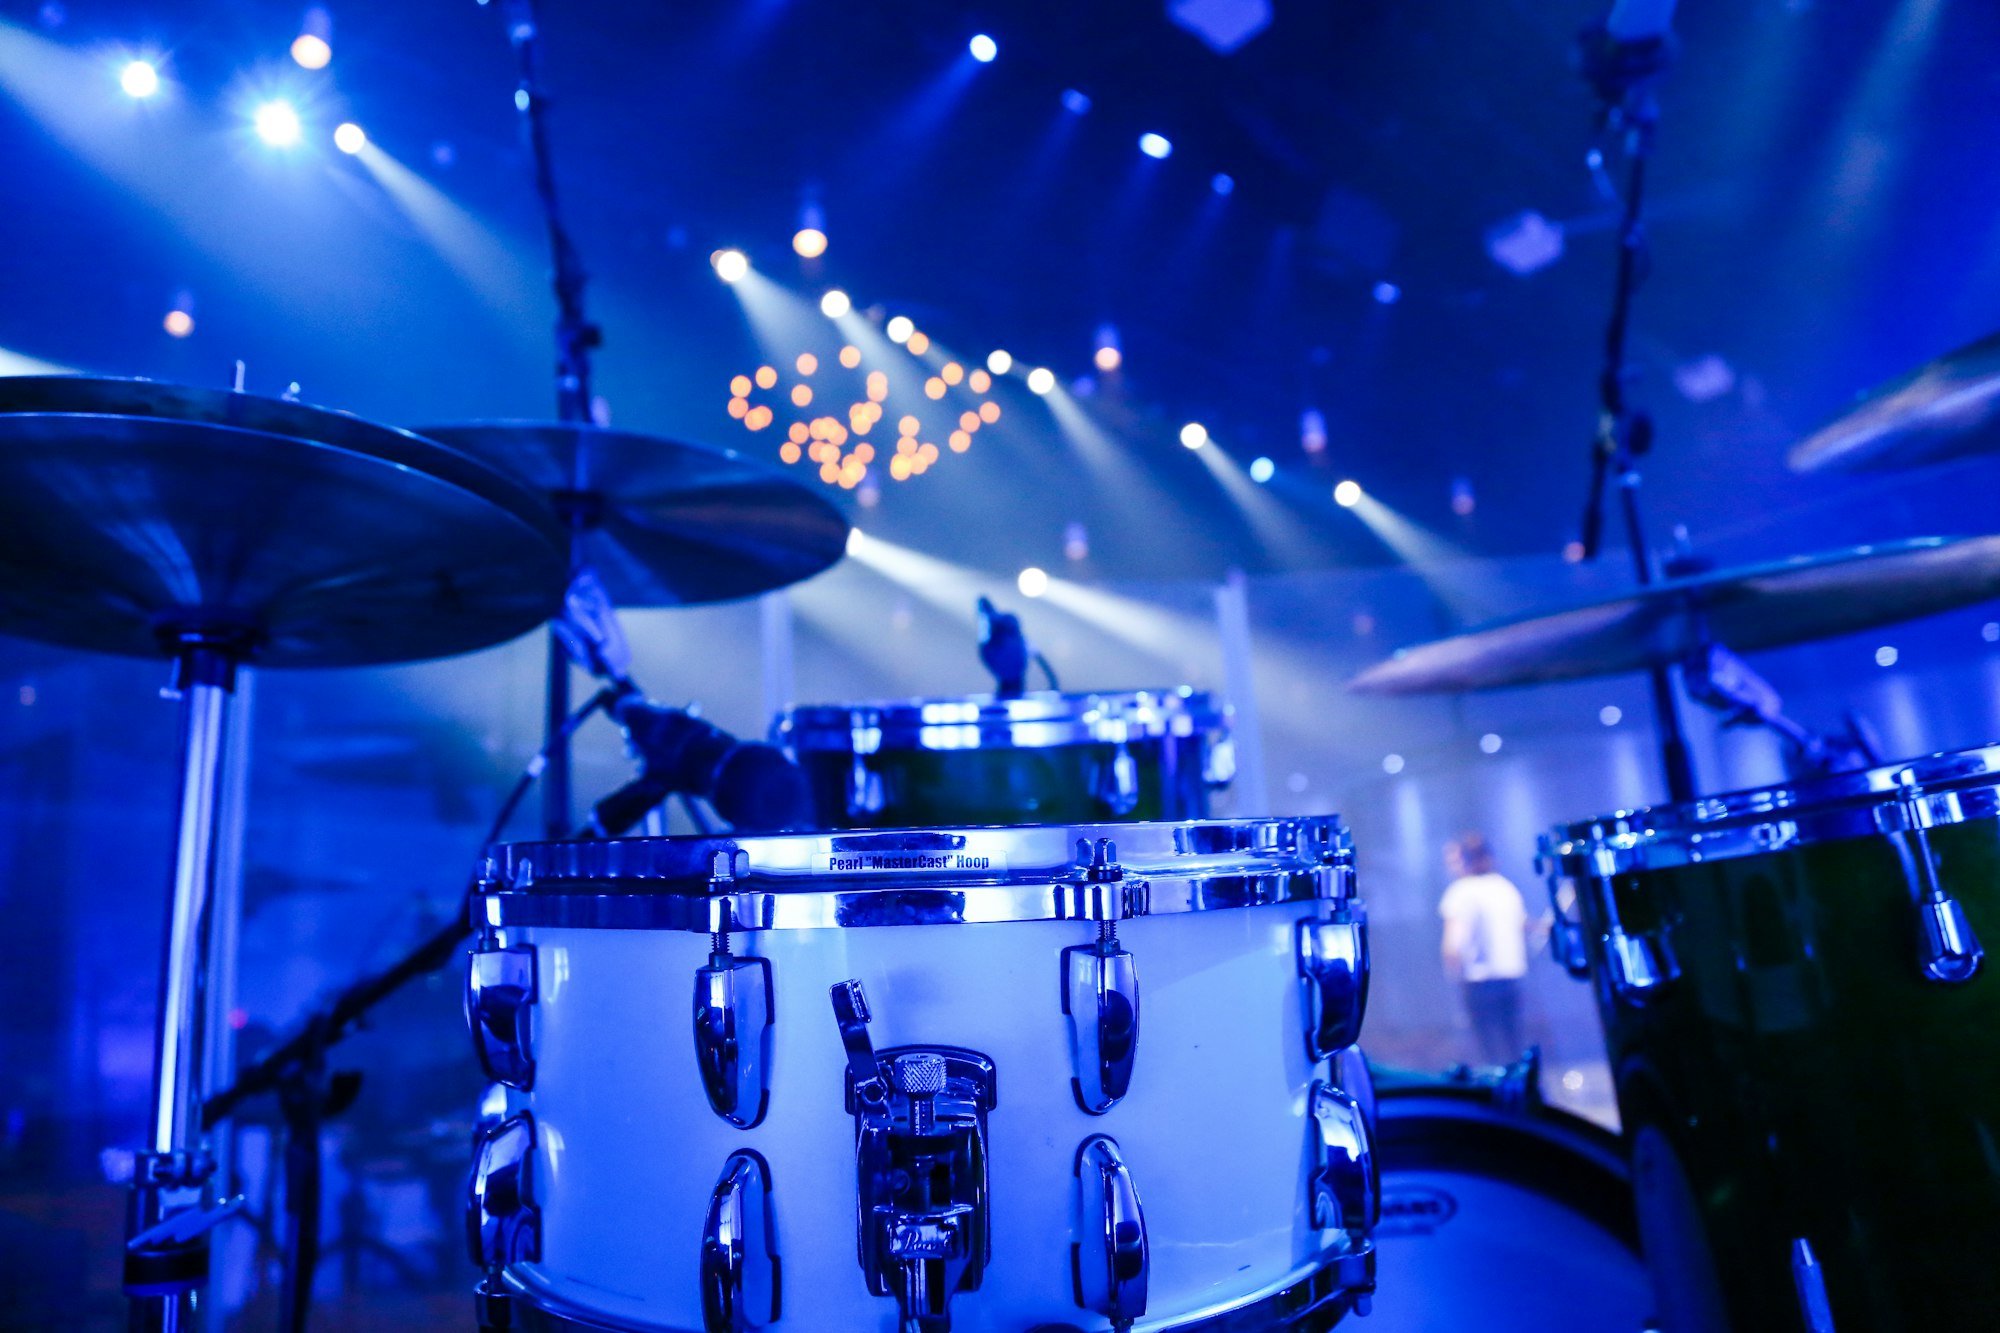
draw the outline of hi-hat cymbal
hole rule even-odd
[[[260,666],[302,667],[402,662],[463,653],[511,638],[546,620],[560,604],[566,576],[562,532],[534,492],[447,447],[346,414],[250,395],[144,381],[59,377],[0,377],[0,632],[74,648],[138,656],[160,655],[188,636],[209,641]]]
[[[687,605],[747,597],[798,582],[826,569],[843,556],[850,526],[833,503],[789,477],[727,450],[592,426],[547,422],[490,421],[421,428],[420,433],[501,469],[552,497],[561,522],[574,515],[583,532],[582,560],[596,571],[615,605],[638,607]]]
[[[1468,691],[1625,673],[1682,661],[1709,641],[1743,652],[1807,642],[1928,615],[2000,596],[2000,535],[1961,539],[1924,538],[1866,546],[1669,580],[1603,602],[1505,622],[1406,649],[1358,674],[1348,687],[1360,693],[1403,694]]]
[[[1794,446],[1787,461],[1799,472],[1906,469],[1974,454],[2000,452],[2000,334],[1995,334],[1956,350],[1864,395],[1854,406]]]

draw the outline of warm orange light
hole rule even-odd
[[[739,374],[733,377],[730,382],[730,394],[735,397],[747,397],[752,388],[752,382],[749,376]]]
[[[893,480],[900,481],[907,479],[910,474],[910,460],[907,455],[899,453],[890,460],[889,471]]]
[[[932,376],[927,379],[924,386],[925,395],[934,400],[941,399],[947,391],[947,387],[942,379],[936,376]]]
[[[740,397],[733,397],[728,402],[727,411],[732,418],[740,419],[744,418],[749,410],[749,405],[746,398]]]
[[[849,430],[835,422],[830,428],[828,438],[829,442],[837,447],[844,445],[849,438]]]
[[[791,441],[798,444],[804,444],[810,436],[810,429],[805,423],[795,422],[789,427],[788,436]]]
[[[804,407],[812,403],[813,395],[811,388],[805,385],[796,385],[791,392],[791,400],[795,406]]]
[[[990,401],[981,404],[978,410],[982,420],[989,424],[997,422],[1001,414],[1001,409],[997,403]]]
[[[919,446],[917,457],[926,466],[938,459],[939,451],[934,443],[925,442]]]
[[[940,370],[940,376],[946,384],[954,386],[962,382],[965,374],[964,369],[960,364],[953,361],[945,364]]]
[[[774,367],[767,365],[759,368],[755,373],[755,383],[759,388],[768,389],[773,388],[777,384],[778,375]]]
[[[814,374],[818,367],[817,357],[810,353],[801,353],[796,361],[796,368],[799,375],[808,376]]]
[[[831,484],[838,481],[840,474],[839,464],[833,461],[823,462],[819,470],[820,479],[824,482]]]
[[[811,259],[819,257],[826,251],[828,242],[824,233],[818,229],[807,227],[796,232],[792,242],[795,252],[803,258]]]
[[[865,465],[872,462],[876,455],[876,451],[872,445],[866,442],[862,442],[856,446],[853,456]]]
[[[976,432],[980,427],[981,422],[977,413],[972,411],[962,412],[959,422],[960,428],[968,433]]]
[[[842,366],[851,369],[858,367],[861,360],[861,353],[859,348],[853,345],[843,346],[839,354],[839,359]]]
[[[912,435],[899,438],[896,448],[899,456],[913,455],[917,450],[917,441]]]
[[[906,343],[907,348],[913,355],[922,355],[930,348],[930,340],[926,334],[918,331],[912,333]]]
[[[987,371],[980,369],[975,369],[970,372],[967,381],[968,387],[973,392],[983,394],[990,390],[992,381]]]
[[[949,447],[955,452],[962,453],[968,450],[971,443],[970,435],[965,430],[955,430],[949,435],[948,440]]]
[[[872,401],[878,403],[886,399],[888,392],[888,381],[885,372],[879,370],[869,373],[866,382],[866,390],[868,398]]]
[[[788,441],[780,449],[780,459],[787,464],[795,464],[801,460],[801,450],[798,444],[794,442]]]
[[[191,315],[187,310],[175,309],[169,311],[164,318],[163,327],[168,334],[176,338],[185,338],[193,331],[194,323]]]
[[[321,70],[330,63],[332,53],[329,42],[318,34],[307,32],[295,38],[290,47],[290,54],[298,65],[308,70]]]
[[[1094,363],[1100,371],[1107,373],[1117,370],[1122,362],[1122,355],[1116,346],[1104,346],[1097,349],[1094,355]]]
[[[899,420],[899,434],[906,437],[914,437],[920,431],[920,423],[914,415],[906,415]]]
[[[745,419],[745,426],[754,431],[759,431],[769,426],[773,420],[773,412],[768,406],[758,405],[750,410]]]

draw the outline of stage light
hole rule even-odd
[[[900,435],[906,437],[914,437],[918,434],[921,427],[918,418],[912,415],[905,415],[900,419],[898,427]]]
[[[802,376],[809,376],[817,372],[818,366],[818,358],[809,352],[799,354],[795,361],[795,370]]]
[[[1028,373],[1027,383],[1030,390],[1038,395],[1047,395],[1056,387],[1056,377],[1052,371],[1044,367],[1039,367]]]
[[[1323,415],[1318,409],[1308,408],[1301,413],[1301,447],[1308,455],[1318,455],[1326,449],[1328,441],[1327,425]]]
[[[1179,438],[1183,446],[1191,450],[1199,449],[1208,442],[1209,436],[1205,426],[1198,422],[1189,422],[1182,427],[1179,433]]]
[[[859,366],[862,355],[858,346],[848,345],[842,348],[839,354],[839,360],[842,366],[850,370]]]
[[[1599,711],[1599,719],[1602,725],[1609,727],[1616,726],[1622,719],[1622,710],[1615,705],[1606,705]]]
[[[1487,733],[1480,738],[1479,747],[1483,753],[1490,755],[1495,754],[1502,748],[1503,742],[1501,737],[1494,733]]]
[[[867,398],[872,402],[879,403],[885,401],[888,394],[888,383],[886,373],[879,370],[869,372],[865,382]]]
[[[845,555],[854,556],[860,552],[867,540],[861,528],[857,526],[850,528],[845,544]]]
[[[781,461],[787,464],[795,464],[801,460],[801,449],[798,443],[788,440],[780,449],[780,455]]]
[[[921,356],[930,349],[931,339],[921,331],[913,331],[909,336],[905,344],[910,353]]]
[[[947,391],[947,387],[942,379],[933,375],[925,380],[924,391],[927,397],[933,400],[941,400]]]
[[[1359,484],[1351,480],[1343,480],[1336,485],[1333,491],[1333,498],[1340,506],[1350,508],[1359,503],[1363,493]]]
[[[751,391],[752,383],[748,376],[739,374],[731,378],[729,385],[731,397],[747,397]]]
[[[802,407],[808,406],[812,401],[813,396],[811,388],[802,384],[794,386],[791,392],[791,400],[795,406]]]
[[[987,371],[975,368],[967,378],[967,386],[972,392],[982,394],[986,393],[990,390],[992,382],[991,377]]]
[[[1068,89],[1062,93],[1062,103],[1064,108],[1072,114],[1079,115],[1087,114],[1093,104],[1089,96],[1076,89]]]
[[[260,139],[269,146],[277,148],[289,148],[298,144],[302,136],[302,124],[296,111],[288,101],[274,100],[259,105],[252,114],[253,126]]]
[[[837,319],[849,313],[852,308],[851,299],[843,290],[835,288],[825,293],[820,302],[820,309],[825,316]]]
[[[969,50],[974,59],[982,64],[992,62],[997,55],[997,41],[983,33],[971,37],[969,44]]]
[[[1530,209],[1488,229],[1485,238],[1486,249],[1494,262],[1519,276],[1527,276],[1555,262],[1562,257],[1565,246],[1565,233],[1561,223],[1551,221]]]
[[[1004,350],[997,349],[990,353],[987,359],[987,368],[993,375],[1004,375],[1010,372],[1013,365],[1013,359],[1010,353]]]
[[[351,155],[357,154],[366,146],[367,140],[365,132],[359,125],[352,122],[347,122],[337,126],[333,136],[335,145],[341,152]]]
[[[962,453],[970,449],[971,437],[965,430],[959,429],[951,432],[947,441],[952,451]]]
[[[1118,370],[1122,363],[1122,354],[1116,346],[1102,346],[1096,349],[1093,358],[1094,363],[1101,372],[1108,373]]]
[[[803,227],[795,233],[792,242],[795,252],[800,256],[807,259],[813,259],[823,255],[827,248],[828,241],[824,232],[814,227]]]
[[[1460,517],[1470,517],[1476,509],[1476,494],[1469,478],[1459,477],[1452,482],[1450,503],[1453,513]]]
[[[157,68],[150,62],[143,60],[132,60],[121,68],[119,75],[120,86],[127,95],[135,99],[144,99],[152,96],[159,90],[160,80]]]
[[[1393,305],[1399,301],[1402,293],[1400,288],[1395,284],[1383,280],[1374,286],[1372,294],[1375,301],[1383,305]]]
[[[963,367],[955,362],[948,362],[939,370],[939,377],[948,385],[955,386],[962,382],[964,375]]]
[[[329,44],[324,38],[309,32],[300,34],[291,44],[290,53],[295,62],[303,68],[310,70],[321,70],[330,63],[332,52]]]
[[[1260,484],[1268,483],[1275,474],[1275,464],[1270,458],[1260,456],[1252,461],[1248,469],[1248,474],[1253,481]]]
[[[1146,156],[1158,160],[1163,160],[1169,157],[1174,149],[1171,142],[1163,136],[1156,133],[1147,132],[1139,137],[1139,148]]]
[[[1565,543],[1561,551],[1561,557],[1566,563],[1577,564],[1583,562],[1586,552],[1583,544],[1580,540],[1572,539]]]
[[[516,88],[513,98],[517,111],[525,113],[529,110],[531,103],[531,95],[525,87]]]
[[[1095,349],[1092,356],[1099,370],[1116,370],[1124,348],[1118,337],[1118,326],[1114,324],[1098,324],[1096,333],[1091,337],[1091,346]],[[1111,353],[1109,366],[1105,364],[1105,352]]]
[[[747,414],[750,406],[746,397],[733,397],[729,400],[726,411],[734,419],[742,420]]]
[[[1089,552],[1088,533],[1084,523],[1073,521],[1066,524],[1064,549],[1065,557],[1072,562],[1079,562],[1088,558]]]
[[[989,425],[997,421],[1002,413],[998,404],[990,400],[981,404],[978,410],[981,420]]]
[[[1040,568],[1031,566],[1023,569],[1017,577],[1017,587],[1021,595],[1032,598],[1039,598],[1047,592],[1049,582],[1048,575]]]
[[[745,427],[753,431],[761,431],[772,423],[774,415],[769,406],[759,405],[750,409],[744,420]]]
[[[788,429],[788,437],[791,442],[803,446],[811,437],[810,427],[805,422],[794,422]]]
[[[1877,649],[1874,655],[1874,659],[1877,665],[1885,668],[1895,665],[1899,657],[1899,652],[1895,647],[1886,645]]]
[[[773,366],[766,365],[760,367],[755,373],[755,382],[757,387],[768,390],[776,386],[778,376],[777,372]]]
[[[1385,772],[1390,775],[1395,775],[1404,770],[1405,760],[1401,755],[1393,753],[1385,756],[1382,762],[1382,766]]]
[[[895,316],[888,321],[884,332],[892,343],[905,344],[916,330],[913,322],[907,316]]]
[[[163,328],[171,337],[184,338],[190,335],[194,326],[192,315],[184,309],[175,309],[168,312],[163,321]]]
[[[1216,173],[1211,180],[1211,188],[1214,194],[1221,196],[1227,196],[1233,193],[1235,183],[1232,177],[1224,173]]]
[[[717,250],[711,254],[711,263],[718,277],[726,283],[733,284],[742,280],[748,273],[750,265],[746,255],[742,251],[731,248]]]
[[[2000,641],[2000,622],[1988,622],[1982,626],[1981,635],[1984,641],[1991,643]]]
[[[969,434],[979,430],[982,423],[980,418],[976,412],[968,410],[962,413],[959,419],[959,428]]]

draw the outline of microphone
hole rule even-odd
[[[810,821],[810,796],[803,771],[783,752],[770,744],[743,741],[685,711],[655,704],[633,691],[614,699],[608,711],[625,732],[629,748],[641,765],[640,776],[594,804],[591,826],[601,837],[622,835],[669,794],[680,793],[705,799],[739,832],[776,832],[804,826]]]
[[[988,598],[981,596],[977,602],[981,633],[979,653],[982,662],[995,679],[995,696],[1003,699],[1020,697],[1024,691],[1029,662],[1029,647],[1017,616],[998,610]]]

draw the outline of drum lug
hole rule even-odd
[[[1941,893],[1921,905],[1922,947],[1922,965],[1925,976],[1933,981],[1954,985],[1970,980],[1979,970],[1983,962],[1983,948],[1973,930],[1962,906],[1956,899]]]
[[[996,1069],[990,1058],[970,1050],[941,1046],[904,1046],[876,1052],[866,1029],[870,1014],[858,980],[835,984],[831,997],[846,1053],[845,1106],[855,1120],[860,1261],[871,1293],[898,1299],[904,1329],[912,1333],[948,1333],[951,1299],[957,1292],[978,1290],[991,1250],[987,1116],[997,1103]]]
[[[693,1033],[697,1067],[708,1102],[716,1115],[743,1130],[761,1123],[769,1104],[767,1073],[774,1014],[774,992],[769,959],[731,954],[727,935],[718,935],[707,964],[696,971],[693,1007]]]
[[[1642,1003],[1656,996],[1665,986],[1679,977],[1679,967],[1665,938],[1644,934],[1630,934],[1614,924],[1603,938],[1612,985],[1620,998],[1632,1003]]]
[[[1560,861],[1552,852],[1545,837],[1536,864],[1537,872],[1543,874],[1548,891],[1551,913],[1550,947],[1552,956],[1571,978],[1586,981],[1591,973],[1584,924],[1571,918],[1561,901],[1561,884]]]
[[[1294,943],[1301,988],[1304,1036],[1309,1063],[1316,1063],[1357,1042],[1366,1007],[1370,967],[1365,911],[1360,903],[1348,903],[1332,908],[1329,915],[1301,918],[1294,927]]]
[[[850,768],[846,798],[847,813],[851,816],[879,814],[885,803],[885,791],[881,775],[871,770],[863,756],[857,752]]]
[[[1211,789],[1227,788],[1233,781],[1237,771],[1237,763],[1233,738],[1224,733],[1212,740],[1205,750],[1203,761],[1203,782]]]
[[[1111,759],[1099,773],[1096,795],[1111,813],[1119,817],[1127,816],[1137,807],[1140,795],[1138,766],[1125,741],[1119,741],[1116,745]]]
[[[1074,1169],[1078,1185],[1075,1241],[1071,1250],[1075,1300],[1079,1307],[1105,1316],[1120,1328],[1146,1313],[1150,1247],[1138,1193],[1114,1139],[1094,1134],[1080,1145]]]
[[[1125,1096],[1129,1088],[1139,1034],[1139,989],[1135,958],[1117,942],[1116,923],[1109,921],[1099,923],[1100,937],[1095,944],[1068,947],[1062,951],[1063,982],[1062,1011],[1068,1017],[1073,1068],[1072,1089],[1079,1107],[1090,1115],[1103,1114]]]
[[[537,1134],[532,1114],[525,1111],[477,1134],[465,1218],[469,1254],[474,1265],[491,1270],[515,1262],[539,1260],[541,1219],[534,1198],[532,1163]]]
[[[528,1009],[538,1000],[536,952],[532,946],[480,947],[469,953],[464,1008],[482,1068],[490,1079],[526,1091],[533,1087],[535,1065],[530,1046]]]
[[[1380,1198],[1379,1178],[1364,1113],[1356,1098],[1322,1080],[1314,1080],[1309,1089],[1308,1111],[1314,1134],[1314,1166],[1308,1183],[1312,1225],[1319,1230],[1341,1229],[1357,1244],[1366,1242],[1379,1218]]]
[[[1905,769],[1895,775],[1901,794],[1897,806],[1901,816],[1902,829],[1888,832],[1891,843],[1896,847],[1911,895],[1919,913],[1919,962],[1922,973],[1928,980],[1945,984],[1959,984],[1973,979],[1983,964],[1983,948],[1960,902],[1945,891],[1937,870],[1937,860],[1928,838],[1930,819],[1913,771]]]
[[[700,1260],[700,1283],[704,1333],[744,1333],[778,1321],[781,1311],[781,1272],[772,1222],[769,1167],[760,1154],[741,1149],[729,1157],[713,1190],[705,1222]]]

